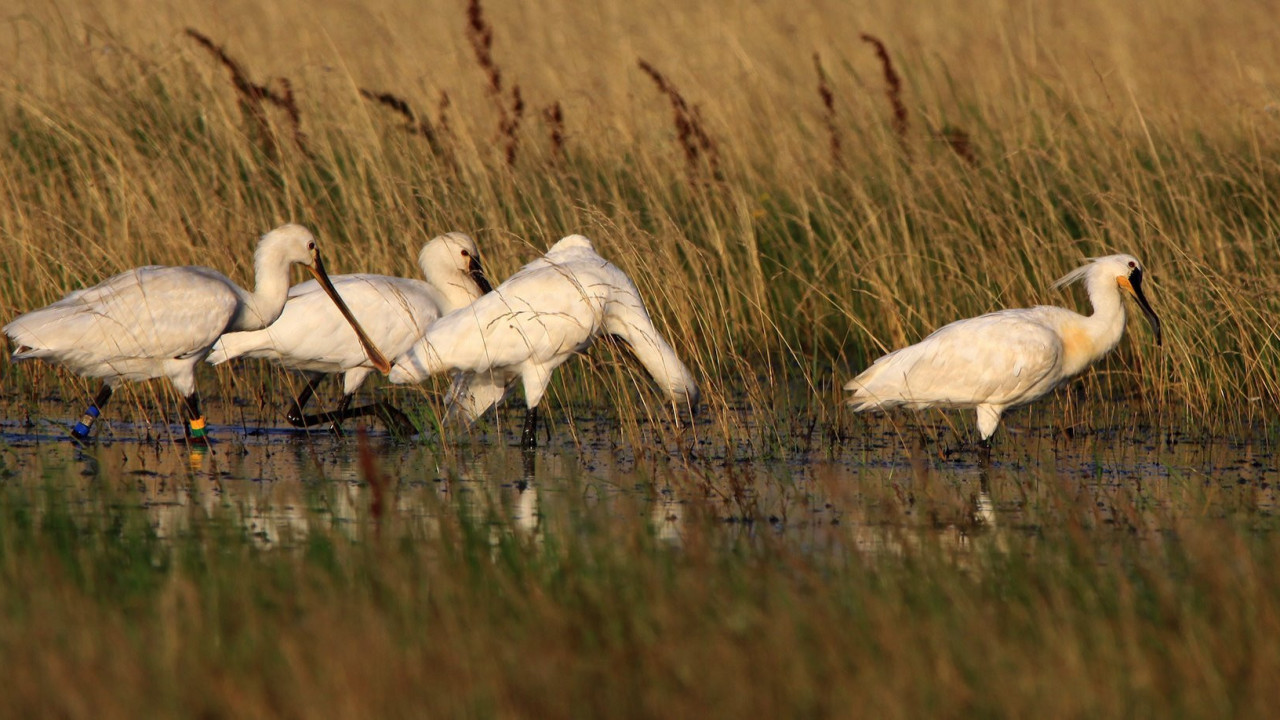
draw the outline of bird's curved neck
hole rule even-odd
[[[440,310],[442,314],[447,314],[459,308],[469,305],[479,297],[474,285],[467,277],[458,271],[442,272],[430,267],[422,267],[423,273],[427,283],[437,291],[442,301]]]
[[[1086,287],[1093,310],[1091,315],[1083,317],[1081,325],[1089,341],[1087,352],[1076,353],[1079,357],[1070,358],[1069,365],[1079,367],[1068,367],[1067,371],[1072,374],[1081,370],[1096,359],[1110,351],[1119,343],[1125,328],[1126,316],[1119,288],[1115,277],[1103,273],[1088,276]]]
[[[268,248],[255,256],[255,287],[252,293],[244,292],[244,309],[236,318],[234,330],[255,330],[264,328],[274,322],[281,314],[288,297],[290,282],[290,263],[279,254]]]

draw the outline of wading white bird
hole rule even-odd
[[[521,443],[528,449],[536,445],[537,408],[555,369],[598,337],[609,334],[623,340],[673,403],[696,407],[699,392],[692,375],[655,328],[633,282],[623,272],[596,253],[589,239],[573,234],[554,244],[543,257],[528,264],[491,292],[475,302],[436,321],[409,352],[399,356],[389,378],[392,383],[416,383],[433,374],[449,371],[457,373],[449,398],[450,412],[471,421],[502,400],[517,378],[522,381],[527,409]]]
[[[1070,272],[1052,285],[1056,289],[1083,279],[1094,311],[1089,317],[1064,308],[1049,306],[1004,310],[951,323],[939,329],[920,342],[885,355],[843,387],[852,394],[847,401],[856,412],[902,406],[913,409],[934,407],[960,409],[975,408],[983,446],[987,447],[1005,409],[1033,402],[1110,352],[1123,336],[1126,318],[1121,293],[1132,295],[1152,326],[1157,345],[1161,344],[1161,324],[1142,291],[1143,268],[1136,258],[1122,254],[1092,259],[1090,263]]]
[[[375,368],[365,355],[357,337],[315,281],[309,281],[292,287],[280,318],[265,329],[224,334],[206,359],[215,365],[239,357],[267,358],[306,374],[306,385],[287,413],[287,420],[298,428],[329,422],[335,425],[346,418],[378,413],[398,430],[409,431],[413,426],[401,412],[385,402],[353,408],[349,407],[355,393]],[[330,278],[346,304],[361,318],[371,340],[391,358],[407,351],[440,316],[469,304],[492,289],[483,272],[476,244],[467,234],[452,232],[427,242],[417,259],[425,280],[369,274],[336,275]],[[323,375],[343,373],[343,396],[336,411],[305,415],[303,411]]]
[[[99,392],[73,431],[74,437],[84,439],[115,388],[122,383],[166,376],[185,400],[187,439],[197,443],[207,442],[195,385],[195,369],[225,332],[263,328],[279,316],[286,301],[292,264],[306,265],[355,330],[370,360],[385,373],[391,365],[369,340],[329,282],[311,231],[290,223],[263,235],[255,253],[255,290],[251,294],[215,270],[204,267],[145,266],[116,275],[95,286],[74,292],[47,307],[21,315],[2,329],[15,344],[14,360],[39,358],[60,365],[80,375],[105,380]]]

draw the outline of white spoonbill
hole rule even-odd
[[[1083,279],[1094,311],[1089,317],[1064,308],[1049,306],[1004,310],[951,323],[939,329],[920,342],[885,355],[843,387],[853,395],[847,401],[857,412],[901,406],[913,409],[935,407],[960,409],[975,408],[983,447],[987,447],[1005,409],[1030,403],[1079,373],[1111,351],[1122,337],[1126,319],[1121,292],[1132,294],[1152,326],[1157,345],[1161,343],[1161,324],[1142,291],[1143,268],[1137,258],[1121,254],[1091,259],[1090,263],[1070,272],[1052,285],[1056,289]]]
[[[385,373],[391,365],[370,341],[330,284],[311,232],[299,225],[286,224],[262,236],[254,256],[256,289],[251,294],[220,273],[205,267],[145,266],[116,275],[91,288],[79,290],[44,308],[21,315],[2,329],[16,345],[13,356],[17,360],[37,358],[61,365],[82,376],[104,379],[103,386],[72,433],[79,439],[87,437],[93,423],[115,388],[124,382],[167,376],[185,401],[187,439],[198,444],[207,442],[204,419],[200,412],[195,380],[195,367],[205,358],[218,338],[226,332],[262,328],[277,319],[286,302],[291,264],[306,265],[353,327],[371,361]]]
[[[350,408],[355,393],[374,369],[356,336],[314,280],[291,287],[282,315],[266,329],[224,334],[206,359],[215,365],[239,357],[267,358],[306,374],[306,385],[286,414],[295,428],[330,423],[377,412],[402,431],[413,427],[403,413],[386,403]],[[440,316],[469,304],[492,289],[484,274],[475,241],[465,233],[453,232],[434,238],[423,247],[417,260],[426,281],[373,274],[336,275],[330,278],[346,304],[357,312],[371,340],[391,358],[407,351]],[[323,375],[343,373],[343,396],[336,410],[312,415],[303,412]]]
[[[389,379],[394,383],[418,382],[433,374],[448,371],[459,373],[450,392],[450,411],[472,421],[500,401],[518,378],[522,381],[527,409],[521,443],[527,449],[536,446],[537,407],[556,368],[601,335],[613,335],[623,340],[672,401],[695,408],[699,392],[692,375],[655,328],[630,277],[596,253],[589,239],[573,234],[554,244],[543,257],[531,262],[491,292],[475,302],[438,320],[408,352],[398,357]]]

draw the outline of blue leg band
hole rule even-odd
[[[94,421],[100,414],[100,409],[95,405],[91,404],[86,410],[80,421],[73,427],[73,434],[78,437],[83,438],[87,437]]]

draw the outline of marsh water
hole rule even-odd
[[[1014,416],[1002,429],[988,469],[944,414],[920,414],[908,425],[871,415],[839,430],[800,420],[764,440],[745,415],[736,440],[706,419],[681,429],[660,420],[624,431],[606,415],[557,410],[539,448],[530,454],[517,447],[520,413],[511,409],[472,431],[440,438],[394,438],[374,423],[349,422],[342,436],[323,428],[303,433],[261,417],[250,423],[212,426],[213,447],[193,449],[173,440],[174,426],[103,420],[89,444],[72,443],[61,419],[36,420],[9,407],[0,421],[0,483],[13,501],[42,505],[52,491],[86,517],[120,502],[145,509],[156,535],[168,538],[228,518],[263,547],[292,548],[318,526],[358,539],[376,522],[395,522],[429,535],[441,514],[466,513],[491,525],[494,531],[536,535],[552,523],[569,527],[579,508],[588,507],[612,517],[646,518],[656,536],[678,546],[687,517],[712,518],[727,534],[777,538],[815,549],[838,545],[875,553],[895,553],[925,537],[963,548],[971,537],[1011,532],[1034,535],[1047,525],[1073,525],[1092,532],[1136,534],[1156,540],[1189,522],[1244,521],[1262,531],[1272,529],[1277,508],[1277,471],[1269,437],[1191,438],[1166,430],[1102,427],[1076,433],[1033,425],[1037,416]],[[77,410],[53,403],[38,409],[43,418],[73,418]]]

